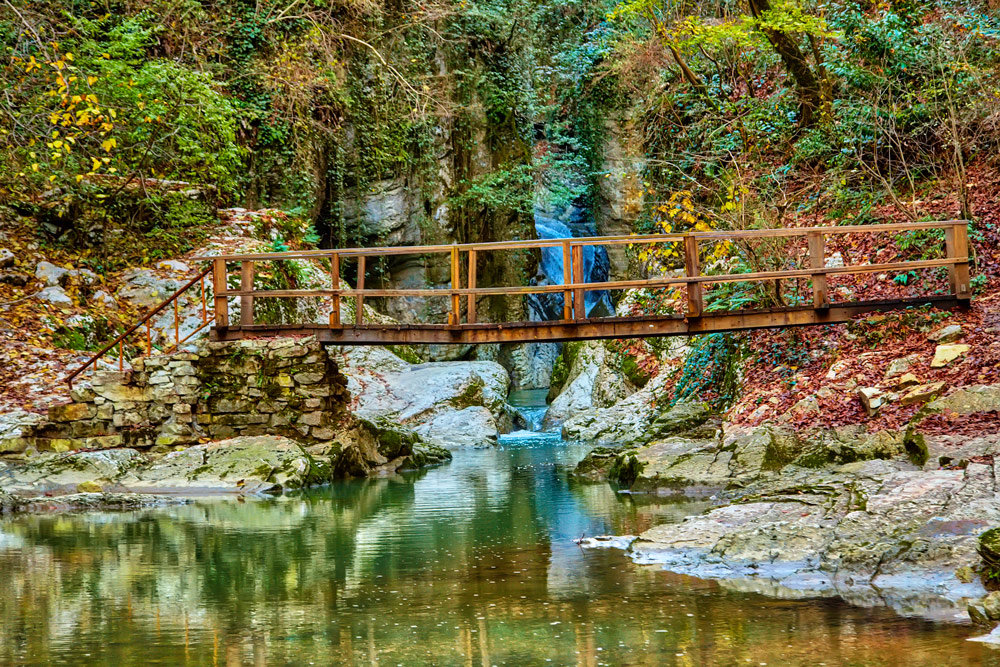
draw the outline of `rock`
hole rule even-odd
[[[24,273],[18,272],[2,272],[0,275],[0,283],[18,287],[23,287],[27,285],[31,277]]]
[[[668,378],[666,373],[651,380],[645,387],[623,400],[609,407],[592,409],[568,418],[562,425],[561,433],[564,439],[591,442],[597,444],[620,445],[645,444],[653,439],[650,430],[652,422],[663,409],[657,405],[656,399]]]
[[[570,360],[566,378],[560,391],[551,401],[543,421],[543,428],[550,429],[557,427],[571,417],[593,409],[609,407],[635,393],[635,388],[616,366],[613,356],[602,341],[568,342],[564,347],[563,358]]]
[[[933,383],[915,386],[906,393],[900,400],[901,405],[909,405],[919,403],[924,403],[932,399],[944,390],[945,386],[944,382]]]
[[[35,294],[36,298],[54,305],[65,306],[73,306],[73,301],[60,286],[49,286]]]
[[[661,437],[689,433],[706,423],[712,414],[707,404],[701,402],[687,401],[680,401],[656,417],[650,427],[651,434],[655,437]],[[711,428],[708,437],[713,437],[715,428]]]
[[[12,267],[15,263],[16,258],[13,252],[6,248],[0,248],[0,269],[6,269]]]
[[[993,591],[984,598],[982,599],[981,603],[986,616],[990,621],[1000,621],[1000,591]]]
[[[375,348],[356,348],[335,352],[348,381],[348,389],[354,396],[353,411],[358,417],[369,419],[389,419],[400,425],[425,433],[428,440],[435,444],[447,443],[451,446],[483,446],[496,442],[500,432],[509,429],[510,420],[506,403],[509,381],[507,371],[498,363],[486,361],[440,362],[409,364],[386,350]],[[475,407],[486,409],[466,411]]]
[[[116,308],[118,304],[116,300],[107,291],[100,290],[93,294],[90,300],[94,303],[110,308]]]
[[[484,407],[472,406],[458,411],[447,411],[434,415],[428,420],[416,426],[414,430],[424,441],[446,449],[453,449],[470,447],[475,448],[495,446],[498,441],[498,426],[491,412]]]
[[[828,380],[835,380],[850,368],[850,362],[847,360],[839,360],[832,364],[825,377]]]
[[[126,284],[117,291],[116,296],[136,306],[147,308],[157,306],[177,290],[182,284],[176,280],[159,278],[152,270],[133,270],[126,274]]]
[[[55,422],[69,422],[93,418],[96,414],[96,407],[90,403],[70,403],[54,406],[49,408],[48,413],[49,420]]]
[[[894,388],[898,391],[920,384],[919,379],[911,373],[905,373],[895,382]]]
[[[102,486],[96,482],[90,481],[85,481],[77,485],[77,491],[80,493],[99,493],[103,491]]]
[[[191,267],[184,262],[176,260],[164,260],[166,261],[161,261],[156,264],[156,268],[174,273],[187,274],[192,272]]]
[[[950,363],[963,356],[971,349],[969,345],[965,344],[943,344],[936,347],[933,359],[930,365],[933,368],[940,368],[949,365]]]
[[[975,385],[961,388],[942,398],[938,398],[928,406],[932,410],[938,412],[953,412],[961,415],[1000,410],[1000,385]]]
[[[270,493],[309,486],[329,480],[329,471],[316,463],[300,444],[287,438],[274,436],[244,436],[218,442],[194,446],[170,453],[149,465],[130,473],[118,482],[129,491],[143,493],[198,493],[219,492],[242,493]]]
[[[78,284],[87,285],[93,285],[100,281],[96,273],[87,269],[74,269],[67,272],[67,281]]]
[[[947,344],[959,340],[963,335],[963,329],[961,325],[957,324],[952,324],[937,330],[928,335],[928,340],[941,344]]]
[[[910,613],[933,613],[948,617],[965,607],[965,600],[986,594],[980,582],[965,583],[954,576],[958,569],[975,565],[977,537],[984,527],[1000,521],[1000,499],[994,497],[991,466],[973,470],[921,471],[906,463],[873,460],[813,471],[786,467],[779,476],[765,476],[722,493],[720,498],[740,501],[675,524],[665,524],[646,531],[630,546],[632,557],[642,563],[660,563],[674,572],[726,579],[753,578],[807,594],[841,595],[847,599],[870,596]]]
[[[94,451],[79,451],[56,456],[43,455],[18,464],[11,464],[5,472],[7,477],[3,482],[4,491],[27,495],[37,495],[51,493],[75,493],[81,484],[100,484],[104,489],[117,484],[122,477],[145,462],[145,457],[134,449],[125,448]]]
[[[880,389],[873,387],[861,387],[856,390],[856,394],[860,400],[866,412],[870,417],[875,415],[884,403],[884,394]]]
[[[44,282],[46,286],[65,286],[69,278],[69,270],[60,267],[46,261],[42,261],[36,266],[35,277]]]
[[[895,377],[907,373],[916,359],[911,355],[906,357],[899,358],[892,360],[886,370],[885,375],[887,379]]]

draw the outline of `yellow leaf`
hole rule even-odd
[[[94,76],[88,76],[87,79],[88,85],[93,85],[98,79],[98,77]]]
[[[109,138],[102,142],[102,147],[106,152],[110,152],[114,148],[117,146],[115,138]]]

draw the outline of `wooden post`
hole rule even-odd
[[[227,290],[227,283],[226,279],[227,273],[225,260],[216,258],[213,262],[213,291],[216,328],[228,329],[229,323],[228,298],[224,296],[220,296],[220,293]]]
[[[822,232],[810,232],[808,238],[808,245],[811,269],[825,269],[825,237]],[[827,277],[825,273],[817,273],[812,275],[813,303],[815,308],[829,308],[830,304],[828,294],[828,288]]]
[[[969,253],[967,221],[962,221],[946,227],[946,252],[948,258],[958,258],[948,269],[950,287],[953,294],[958,298],[967,299],[971,297],[970,277],[968,257]]]
[[[584,281],[584,270],[583,247],[579,245],[573,245],[571,250],[572,266],[573,284],[582,284]],[[576,320],[581,320],[586,318],[585,290],[578,289],[574,291],[574,316]]]
[[[245,260],[241,262],[241,285],[240,289],[244,292],[253,290],[254,261]],[[241,307],[240,314],[240,326],[253,325],[253,296],[241,295],[240,300]]]
[[[365,282],[366,259],[365,256],[359,256],[357,260],[357,268],[358,272],[357,279],[357,290],[360,292],[364,290]],[[362,294],[357,294],[356,301],[355,326],[360,326],[363,322],[363,312],[364,298]]]
[[[477,286],[477,250],[470,249],[468,255],[468,287],[474,290]],[[471,324],[475,323],[477,319],[476,304],[476,294],[469,293],[467,301],[467,322]]]
[[[340,260],[338,252],[331,255],[331,267],[330,272],[334,294],[332,295],[331,304],[332,308],[329,319],[330,328],[340,328],[341,324],[341,313],[340,282]]]
[[[449,325],[457,325],[461,323],[460,304],[460,298],[457,292],[454,291],[461,288],[460,275],[459,250],[457,246],[451,248],[451,286],[453,291],[451,292],[451,308],[448,319]]]
[[[572,282],[572,264],[571,245],[568,240],[563,242],[562,247],[563,255],[562,259],[563,265],[563,285],[570,285]],[[573,318],[572,299],[572,292],[567,289],[563,294],[564,303],[563,306],[563,320],[568,321]]]
[[[694,279],[700,275],[700,269],[697,238],[690,235],[684,235],[684,252],[686,276]],[[703,292],[701,283],[691,282],[687,284],[688,317],[700,317],[703,311]]]

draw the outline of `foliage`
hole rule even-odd
[[[717,410],[725,408],[738,398],[738,365],[743,353],[743,339],[736,334],[724,333],[713,333],[693,338],[690,347],[690,351],[686,357],[674,384],[673,394],[670,400],[671,405],[687,399],[697,399],[705,402]]]

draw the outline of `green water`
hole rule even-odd
[[[140,512],[17,517],[0,524],[0,664],[236,664],[655,665],[898,665],[1000,664],[1000,652],[965,640],[975,630],[902,618],[885,609],[860,609],[832,600],[786,601],[724,590],[720,585],[633,564],[618,550],[582,550],[571,541],[582,534],[632,533],[703,508],[698,504],[662,504],[614,493],[607,485],[574,485],[565,474],[587,449],[535,434],[521,434],[494,451],[459,451],[450,465],[399,478],[361,481],[269,500],[210,500]]]

